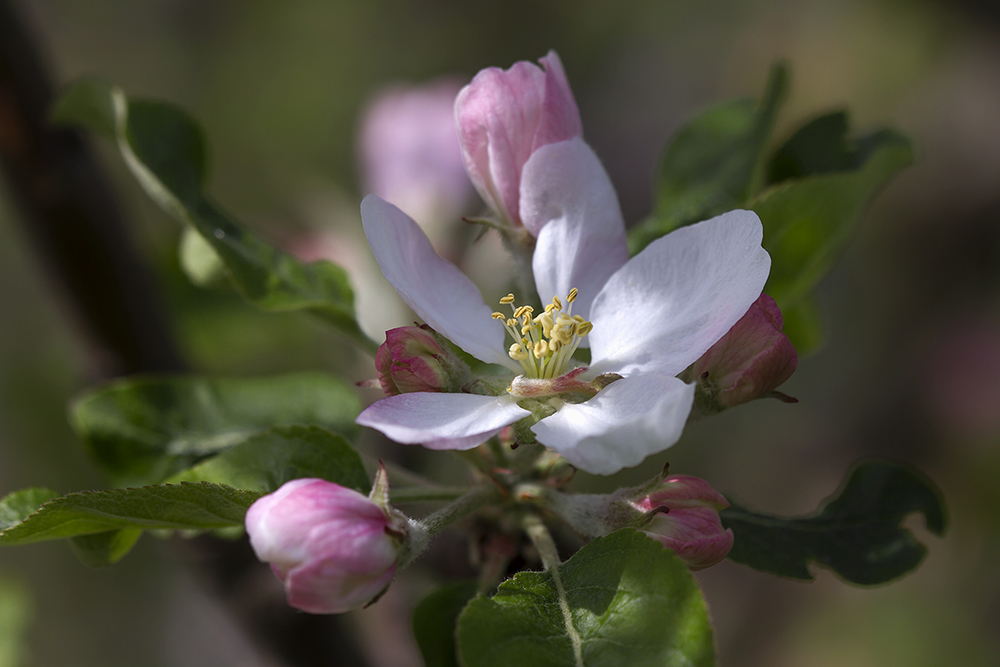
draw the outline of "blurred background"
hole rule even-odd
[[[945,539],[936,539],[916,516],[907,523],[931,549],[919,571],[897,583],[866,589],[848,586],[821,569],[814,584],[786,581],[727,562],[699,574],[715,623],[721,666],[1000,665],[1000,309],[1000,8],[984,0],[778,0],[674,2],[639,0],[623,6],[595,0],[570,3],[359,0],[274,2],[255,0],[21,0],[1,3],[27,27],[57,88],[83,75],[97,75],[135,94],[175,101],[202,122],[212,147],[212,192],[225,209],[267,239],[304,256],[334,258],[353,270],[371,329],[407,323],[365,256],[357,205],[368,189],[389,187],[364,170],[362,131],[376,98],[430,82],[447,96],[481,69],[559,52],[580,107],[586,138],[605,163],[630,224],[649,213],[653,169],[661,146],[687,117],[714,102],[761,93],[772,61],[785,57],[793,68],[792,92],[774,135],[779,143],[811,115],[847,106],[858,131],[891,125],[915,138],[919,161],[894,179],[864,215],[856,242],[818,290],[826,341],[781,389],[801,402],[758,401],[691,426],[679,445],[612,480],[574,479],[579,489],[607,488],[645,478],[669,460],[673,471],[703,477],[724,493],[758,509],[787,515],[810,512],[835,489],[851,463],[864,455],[903,459],[919,467],[942,488],[952,520]],[[238,376],[316,369],[338,372],[358,381],[374,375],[369,359],[358,360],[351,342],[303,315],[263,315],[227,292],[194,289],[178,267],[179,228],[148,201],[108,146],[93,142],[127,235],[119,252],[129,256],[139,299],[135,329],[151,346],[125,357],[95,328],[85,280],[63,266],[75,252],[55,253],[15,201],[16,173],[0,181],[0,494],[40,484],[65,492],[107,486],[81,450],[65,419],[68,399],[99,381],[134,371],[175,370]],[[407,627],[410,608],[448,570],[424,563],[403,575],[377,606],[332,620],[285,609],[279,585],[242,544],[146,538],[117,567],[96,571],[80,564],[64,541],[0,549],[0,664],[101,666],[420,665]],[[472,192],[459,188],[445,206],[410,213],[443,222],[434,233],[443,250],[488,280],[500,251],[488,242],[475,245],[457,220],[482,208]],[[408,449],[409,462],[442,479],[460,469]],[[465,549],[457,532],[439,547],[460,571]],[[19,661],[14,655],[8,636],[24,637]]]

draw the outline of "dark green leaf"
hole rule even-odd
[[[36,487],[13,492],[4,497],[0,502],[0,532],[21,522],[39,509],[42,504],[58,496],[56,492],[46,488]]]
[[[91,567],[105,567],[115,564],[128,553],[142,535],[142,531],[138,529],[122,529],[118,530],[75,536],[71,538],[70,542],[76,556],[85,564]]]
[[[856,167],[855,150],[848,138],[849,121],[846,111],[838,111],[817,117],[802,127],[781,147],[775,153],[770,163],[768,182],[775,183],[794,178],[800,178],[810,175],[849,170]]]
[[[820,315],[812,297],[808,296],[782,311],[783,322],[784,326],[782,330],[794,347],[797,353],[801,357],[814,352],[823,345],[824,339]]]
[[[262,494],[204,482],[72,493],[46,502],[39,510],[22,521],[0,532],[0,544],[19,544],[98,533],[121,529],[206,530],[242,525],[246,510]]]
[[[751,99],[728,102],[709,109],[687,123],[678,131],[661,156],[656,184],[656,201],[652,218],[629,235],[630,251],[634,254],[654,240],[675,229],[741,206],[757,192],[761,184],[764,158],[778,111],[787,93],[789,75],[786,66],[780,64],[773,66],[761,104],[757,107]]]
[[[714,664],[714,651],[706,606],[693,577],[675,554],[641,533],[627,529],[593,541],[558,568],[564,594],[560,593],[551,572],[522,572],[502,584],[494,597],[479,596],[471,601],[459,618],[457,636],[460,657],[465,667],[547,667],[566,665],[652,667],[706,667]],[[562,609],[570,610],[572,630],[566,625]],[[575,657],[573,635],[579,637],[579,662]]]
[[[376,345],[360,331],[354,316],[353,294],[345,270],[327,261],[305,264],[272,246],[232,221],[213,204],[205,191],[207,172],[207,150],[201,129],[185,112],[170,104],[144,100],[129,100],[119,88],[94,80],[85,80],[70,88],[56,105],[52,118],[57,122],[81,125],[106,136],[113,130],[114,140],[127,165],[147,194],[168,214],[197,231],[217,254],[234,286],[246,299],[265,310],[279,311],[304,309],[326,320],[373,351]]]
[[[459,667],[456,651],[455,633],[458,616],[477,592],[477,584],[473,581],[458,583],[443,587],[426,596],[414,609],[412,617],[412,625],[414,634],[426,667]]]
[[[843,485],[817,514],[800,518],[783,518],[747,510],[734,504],[720,513],[724,525],[734,531],[735,542],[729,558],[758,570],[802,580],[813,580],[808,564],[814,562],[828,568],[849,582],[866,585],[888,582],[916,569],[927,551],[901,523],[912,512],[922,512],[929,530],[941,536],[947,526],[942,499],[934,485],[918,472],[904,465],[884,462],[865,462],[854,468]]]
[[[820,279],[826,274],[853,234],[855,221],[866,203],[895,173],[913,161],[912,147],[906,138],[892,132],[881,132],[877,142],[866,146],[867,160],[855,171],[825,173],[780,183],[764,191],[750,205],[759,216],[764,226],[764,246],[773,259],[770,276],[764,291],[775,299],[782,310],[794,305],[811,291]]]
[[[318,477],[367,494],[370,489],[368,476],[356,451],[343,437],[316,427],[294,426],[281,426],[269,429],[251,437],[244,442],[171,478],[170,483],[203,481],[223,484],[237,488],[269,493],[290,480],[307,477]]]
[[[244,442],[259,432],[280,424],[315,424],[331,430],[352,433],[360,404],[352,389],[336,377],[315,373],[302,373],[268,378],[242,379],[212,379],[184,376],[119,380],[85,393],[73,401],[70,410],[71,422],[91,454],[111,476],[115,484],[125,486],[159,483],[204,458]]]

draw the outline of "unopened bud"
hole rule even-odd
[[[376,353],[376,367],[378,380],[385,394],[389,396],[412,392],[430,392],[455,391],[467,380],[468,368],[454,353],[450,352],[429,327],[424,325],[395,328],[386,332],[386,340]]]
[[[695,477],[681,475],[666,478],[655,488],[646,495],[631,502],[633,507],[651,516],[649,523],[642,528],[646,533],[672,550],[692,569],[702,569],[720,562],[731,549],[734,538],[733,531],[722,527],[718,512],[729,505],[725,498],[705,481]]]
[[[772,298],[763,293],[742,318],[692,366],[692,379],[699,383],[698,401],[706,412],[715,412],[770,394],[793,374],[797,366],[797,355],[790,341],[781,331],[783,323],[780,311]]]
[[[342,613],[362,606],[378,597],[391,581],[400,560],[408,551],[409,525],[402,515],[351,489],[320,479],[305,478],[291,481],[253,503],[247,513],[245,522],[251,545],[258,558],[270,564],[273,572],[283,583],[289,605],[303,611],[318,614]]]
[[[501,218],[514,225],[522,225],[519,210],[521,173],[525,164],[534,152],[543,146],[582,136],[582,125],[578,109],[560,61],[555,52],[551,52],[540,60],[542,68],[525,61],[518,62],[506,71],[495,67],[481,70],[469,84],[459,92],[455,106],[459,137],[466,168],[473,183],[485,201]]]

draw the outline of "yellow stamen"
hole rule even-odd
[[[491,314],[494,319],[502,321],[514,342],[508,349],[508,355],[520,363],[526,376],[534,378],[554,378],[566,373],[568,366],[581,338],[592,330],[593,325],[580,316],[572,314],[572,305],[578,297],[578,289],[572,288],[566,298],[567,308],[563,311],[563,303],[559,297],[553,297],[552,301],[539,316],[534,316],[534,309],[528,305],[515,306],[513,293],[500,299],[501,304],[510,306],[514,316],[506,316],[498,312]]]
[[[500,303],[503,305],[507,305],[513,303],[515,299],[514,295],[512,293],[505,296],[500,299]]]
[[[506,316],[502,313],[498,312],[493,312],[491,316],[493,319],[498,320],[505,320]]]
[[[578,294],[577,288],[572,288],[569,293],[567,297],[567,302],[572,303],[574,302]]]

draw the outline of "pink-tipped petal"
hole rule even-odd
[[[572,312],[588,319],[592,301],[611,275],[621,268],[628,258],[625,228],[617,196],[608,176],[596,155],[580,138],[544,146],[534,154],[525,166],[522,183],[521,212],[524,226],[538,236],[532,262],[537,289],[542,303],[549,303],[554,295],[564,299],[572,287],[579,290]]]
[[[556,413],[538,422],[532,429],[540,443],[562,455],[576,467],[594,474],[610,475],[624,468],[637,465],[648,456],[668,448],[679,439],[692,405],[694,387],[674,377],[654,374],[642,374],[615,381],[585,403],[563,405]]]
[[[458,393],[410,393],[384,398],[371,405],[358,416],[357,423],[378,430],[394,441],[404,444],[420,444],[431,449],[447,449],[462,450],[474,448],[498,433],[505,427],[531,414],[516,405],[508,395],[497,397]]]
[[[520,367],[505,353],[504,330],[491,317],[492,310],[485,303],[477,288],[457,267],[438,256],[420,227],[398,208],[374,195],[369,195],[362,202],[361,208],[364,231],[383,274],[400,296],[429,326],[478,359],[516,369]]]
[[[591,371],[627,374],[642,370],[675,375],[694,362],[729,330],[744,315],[760,294],[769,273],[770,257],[761,246],[762,225],[754,212],[738,210],[675,231],[653,242],[612,276],[593,302],[590,318],[595,327],[589,336],[592,353]]]

